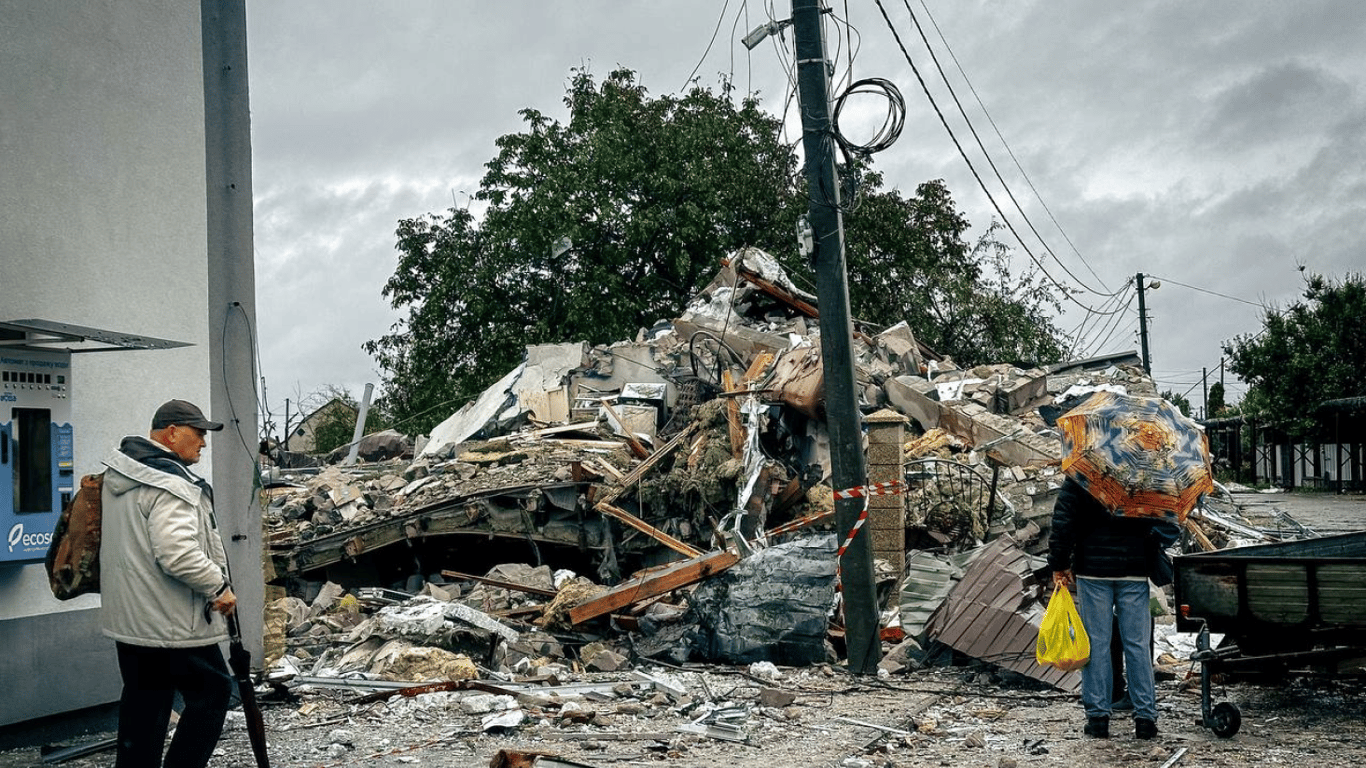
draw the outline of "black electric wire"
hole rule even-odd
[[[975,127],[969,118],[930,44],[922,26],[908,0],[902,0],[918,33],[955,105],[991,169],[1018,212],[1050,257],[1079,285],[1087,291],[1100,295],[1105,294],[1089,286],[1067,267],[1053,252],[1026,213],[1005,181],[991,156],[987,151]]]
[[[925,2],[920,0],[921,5],[938,34],[940,40],[994,131],[1032,192],[1073,252],[1102,286],[1109,290],[1108,286],[1080,252],[1040,194],[992,117],[952,49]]]
[[[836,139],[845,153],[866,157],[889,148],[900,136],[904,127],[905,105],[902,95],[894,83],[883,78],[865,78],[853,83],[839,95],[835,101],[831,126]],[[881,127],[866,144],[856,144],[850,142],[840,129],[840,116],[850,96],[862,93],[879,93],[887,99],[887,110]]]
[[[726,0],[720,13],[711,38],[701,57],[683,85],[679,89],[680,93],[685,92],[707,57],[716,40],[728,9],[730,0]]]
[[[917,66],[916,66],[881,0],[875,0],[887,25],[941,123],[949,135],[957,150],[990,203],[1030,259],[1051,283],[1061,291],[1064,298],[1085,310],[1092,312],[1092,308],[1084,304],[1075,297],[1071,288],[1065,286],[1052,275],[1028,246],[1002,210],[964,149],[935,100]]]
[[[1152,275],[1146,275],[1151,280],[1156,280],[1168,282],[1193,290],[1226,299],[1258,307],[1265,310],[1270,308],[1265,304],[1259,303],[1229,295],[1183,283],[1169,278]]]

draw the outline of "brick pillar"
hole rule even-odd
[[[904,480],[903,450],[906,416],[889,409],[884,409],[863,419],[869,436],[866,461],[869,483],[875,483]],[[873,557],[891,562],[899,576],[905,572],[905,529],[906,523],[905,496],[901,494],[868,497],[869,515],[868,523]]]

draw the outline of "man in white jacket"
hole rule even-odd
[[[180,693],[185,705],[165,757],[165,766],[201,768],[207,764],[220,737],[234,684],[218,644],[228,639],[224,618],[235,610],[236,599],[229,583],[226,552],[216,524],[211,486],[188,468],[199,460],[207,432],[221,430],[224,424],[208,420],[197,406],[182,400],[171,400],[156,410],[148,437],[128,436],[107,459],[102,498],[101,588],[103,633],[115,640],[123,685],[120,703],[116,768],[155,768],[162,765],[162,750],[176,692]]]

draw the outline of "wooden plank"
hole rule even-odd
[[[681,444],[692,436],[700,427],[700,423],[694,422],[686,429],[679,433],[667,443],[636,467],[622,479],[620,483],[612,487],[602,499],[602,503],[612,503],[627,490],[632,487],[660,461],[671,453]]]
[[[757,355],[743,376],[742,381],[748,384],[757,380],[772,362],[775,356],[773,352],[769,351],[763,351]]]
[[[594,508],[619,520],[625,524],[651,537],[677,552],[687,557],[695,557],[701,554],[699,550],[653,527],[626,511],[605,502],[598,502]]]
[[[738,400],[733,397],[727,400],[726,405],[729,436],[732,455],[737,460],[741,460],[743,455],[744,434],[740,419],[740,410]],[[722,377],[723,388],[729,394],[734,388],[734,380],[729,370],[723,372]]]
[[[781,535],[795,531],[831,518],[835,515],[835,511],[831,509],[794,520],[788,522],[775,527],[767,531],[765,535],[771,537]]]
[[[589,600],[571,609],[569,615],[572,624],[577,624],[610,613],[640,600],[656,596],[701,581],[724,571],[739,561],[738,555],[728,550],[723,550],[700,555],[691,559],[672,564],[665,568],[642,577],[624,582],[600,596]]]
[[[624,475],[612,465],[596,458],[590,457],[584,461],[584,464],[596,470],[605,477],[610,477],[617,481],[623,480]]]
[[[633,454],[637,459],[644,459],[649,456],[649,452],[645,447],[631,432],[629,426],[616,412],[608,400],[604,398],[599,401],[608,414],[623,431],[623,436]]]
[[[1182,524],[1192,535],[1200,546],[1204,552],[1213,551],[1217,548],[1208,538],[1200,527],[1195,521],[1188,517]]]
[[[806,301],[794,295],[789,291],[767,280],[740,264],[737,268],[737,274],[757,287],[764,293],[782,302],[801,314],[811,318],[820,317],[818,308]]]

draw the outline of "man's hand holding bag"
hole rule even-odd
[[[1088,663],[1090,654],[1090,642],[1070,593],[1067,589],[1055,586],[1044,616],[1036,644],[1036,658],[1040,664],[1068,671],[1079,669]]]

